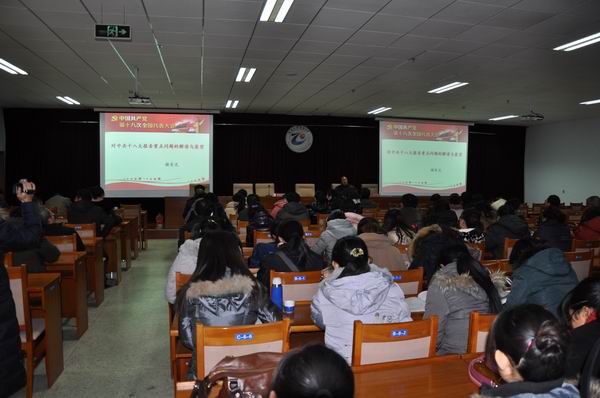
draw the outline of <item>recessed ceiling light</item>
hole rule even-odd
[[[508,115],[504,116],[501,116],[488,119],[488,120],[492,121],[496,121],[508,119],[515,118],[519,117],[519,115]]]
[[[240,67],[240,68],[236,77],[236,82],[240,82],[242,81],[246,82],[250,82],[253,76],[256,71],[256,68],[252,68]]]
[[[260,21],[267,22],[276,22],[281,23],[284,19],[293,3],[294,0],[266,0],[265,5],[262,12],[260,17]]]
[[[77,101],[69,97],[65,96],[66,97],[60,96],[56,96],[56,98],[63,102],[68,104],[71,105],[78,105],[81,104]]]
[[[600,32],[587,36],[583,38],[565,44],[552,49],[558,51],[563,51],[567,52],[575,50],[595,43],[600,42]]]
[[[595,99],[597,100],[592,100],[579,103],[582,105],[589,105],[598,104],[600,103],[600,99]]]
[[[4,70],[9,73],[12,74],[28,75],[28,73],[20,68],[12,64],[5,60],[0,58],[0,69]]]
[[[226,108],[230,108],[234,109],[237,108],[239,101],[240,100],[228,100],[226,104]]]
[[[381,107],[376,109],[375,109],[368,112],[368,114],[372,114],[375,115],[380,113],[385,112],[393,108],[389,107]]]
[[[441,94],[441,93],[461,87],[470,84],[467,82],[454,82],[449,84],[433,89],[427,92],[430,93]]]

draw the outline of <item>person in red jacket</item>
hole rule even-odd
[[[575,231],[574,234],[575,239],[582,240],[600,240],[600,207],[591,207],[586,210],[582,217],[580,224]]]

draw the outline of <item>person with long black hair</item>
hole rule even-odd
[[[400,209],[391,209],[386,212],[383,221],[383,225],[382,227],[384,231],[393,244],[400,244],[407,245],[411,243],[416,234],[416,225],[411,226],[408,223]]]
[[[437,355],[466,353],[470,313],[474,311],[482,313],[498,313],[502,308],[499,291],[503,289],[506,279],[502,273],[491,273],[483,267],[472,257],[464,243],[447,247],[440,253],[440,262],[442,266],[433,276],[429,284],[426,302],[425,313],[423,319],[427,319],[434,315],[438,318]]]
[[[257,277],[266,287],[270,287],[270,270],[281,272],[299,272],[321,270],[325,267],[322,257],[312,251],[305,241],[303,227],[298,221],[292,220],[285,220],[280,223],[277,230],[278,248],[275,252],[264,258],[261,264]]]
[[[565,364],[568,352],[569,338],[568,332],[549,311],[538,305],[527,304],[518,306],[500,313],[493,324],[489,334],[486,349],[486,358],[496,369],[506,383],[496,387],[482,387],[481,396],[486,397],[500,397],[579,398],[580,394],[574,385],[565,383]]]
[[[549,206],[542,211],[540,224],[533,236],[546,242],[549,247],[554,247],[564,251],[569,251],[571,248],[571,233],[569,225],[567,223],[567,216],[558,208],[553,206]]]
[[[271,302],[268,290],[257,281],[248,269],[244,261],[241,249],[241,243],[235,234],[225,231],[210,231],[204,236],[200,243],[196,268],[190,279],[178,292],[175,307],[179,316],[179,331],[183,344],[194,351],[190,365],[190,374],[195,374],[195,326],[198,321],[207,326],[230,326],[255,324],[257,320],[266,323],[281,320],[282,316],[281,311]]]

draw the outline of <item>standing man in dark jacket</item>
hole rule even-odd
[[[7,272],[4,266],[0,266],[0,397],[7,397],[22,388],[25,384],[26,378],[25,371],[22,361],[20,330]],[[0,259],[3,264],[4,252],[20,246],[35,243],[40,239],[41,229],[39,213],[32,202],[33,194],[27,193],[35,191],[35,187],[33,183],[21,180],[22,187],[17,187],[17,197],[22,203],[21,209],[24,223],[21,227],[0,220]]]
[[[526,222],[515,214],[515,210],[510,204],[506,204],[498,209],[499,220],[487,229],[485,241],[486,250],[492,253],[494,258],[499,259],[503,258],[504,243],[505,238],[516,239],[522,239],[530,236],[529,228]]]

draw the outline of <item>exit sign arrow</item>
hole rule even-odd
[[[131,40],[131,26],[127,25],[95,24],[95,38],[101,40]]]

